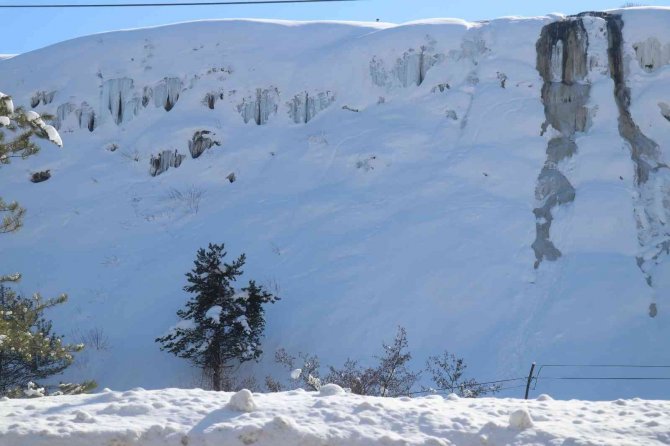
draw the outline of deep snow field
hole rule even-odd
[[[365,362],[403,325],[418,369],[428,355],[447,349],[466,359],[470,375],[484,381],[525,376],[530,363],[670,364],[668,315],[670,219],[670,8],[633,8],[609,16],[509,18],[480,22],[440,19],[402,24],[226,20],[188,23],[87,36],[0,61],[0,90],[13,96],[14,102],[55,114],[64,145],[62,151],[45,144],[40,155],[0,168],[0,192],[28,209],[24,228],[0,241],[0,273],[23,272],[22,292],[69,293],[69,302],[51,315],[56,330],[74,341],[94,329],[105,334],[106,348],[87,348],[63,380],[93,379],[111,389],[193,387],[196,383],[187,363],[159,350],[154,340],[177,322],[175,314],[188,297],[182,290],[197,248],[224,241],[230,256],[247,253],[247,276],[277,291],[282,300],[268,310],[264,360],[245,371],[260,378],[277,370],[271,359],[276,348],[319,354],[324,364],[341,364],[348,356]],[[421,443],[430,435],[496,435],[521,441],[558,436],[553,426],[559,422],[607,445],[619,435],[634,435],[648,421],[642,410],[662,403],[529,403],[538,428],[518,435],[507,429],[508,412],[521,406],[518,401],[421,401],[371,401],[415,422],[412,442]],[[269,435],[309,434],[309,425],[295,420],[313,416],[317,424],[340,416],[366,436],[360,398],[296,395],[258,396],[259,411],[232,419],[230,412],[214,412],[208,425],[225,422],[264,426]],[[33,420],[30,430],[56,432],[63,416],[67,426],[129,426],[121,415],[97,413],[119,393],[43,400],[17,414],[17,422]],[[564,399],[670,398],[668,382],[546,382],[537,389]],[[228,396],[182,391],[146,394],[148,398],[165,399],[166,408],[152,408],[136,420],[158,418],[184,433],[200,422],[173,399],[202,398],[218,410]],[[551,27],[562,21],[572,23],[573,43],[552,42]],[[371,429],[401,433],[370,409]],[[296,409],[294,422],[272,421],[281,405]],[[101,423],[74,423],[70,409],[85,411]],[[51,169],[51,180],[31,184],[30,172]],[[335,427],[318,435],[353,437],[353,429]],[[593,414],[602,409],[613,421],[598,428]],[[540,64],[536,46],[541,37],[551,44]],[[203,129],[215,144],[199,153],[205,141],[194,136]],[[629,87],[629,97],[614,94],[617,87]],[[200,197],[196,203],[179,198],[191,193]],[[618,31],[623,40],[607,50]],[[435,415],[432,406],[443,407],[446,415]],[[1,410],[23,403],[1,402]],[[337,409],[310,408],[318,402]],[[613,71],[612,54],[622,56]],[[72,408],[48,409],[72,401]]]
[[[294,391],[270,394],[252,394],[244,390],[237,394],[177,389],[154,391],[135,389],[124,392],[104,391],[97,395],[49,397],[31,400],[0,400],[0,445],[5,446],[186,446],[222,445],[295,446],[325,446],[420,445],[424,446],[511,445],[649,446],[670,444],[670,402],[634,399],[599,402],[573,400],[560,402],[542,394],[536,400],[500,399],[460,399],[454,395],[416,398],[383,398],[363,397],[345,393],[337,386],[327,385],[318,392]]]

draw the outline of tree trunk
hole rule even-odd
[[[221,391],[221,368],[219,363],[213,365],[212,384],[213,390],[217,391]]]

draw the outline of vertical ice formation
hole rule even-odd
[[[151,87],[145,86],[143,89],[143,93],[141,102],[143,107],[147,107],[153,97],[153,90]]]
[[[183,86],[181,79],[174,77],[166,77],[153,88],[153,96],[155,107],[163,107],[166,111],[170,111],[174,106],[178,100]]]
[[[609,37],[609,46],[608,51],[611,76],[614,82],[614,95],[619,113],[618,124],[619,133],[629,146],[634,167],[637,193],[635,207],[635,215],[638,231],[638,241],[643,251],[636,261],[644,274],[648,284],[652,287],[653,269],[661,260],[661,256],[670,254],[670,232],[668,225],[670,218],[670,170],[667,164],[663,162],[659,145],[645,135],[634,121],[629,109],[631,98],[630,90],[626,85],[624,73],[623,40],[622,30],[623,22],[619,15],[603,14],[606,20]],[[642,52],[638,46],[636,52],[643,67],[650,70],[656,68],[660,62],[658,51],[659,46],[652,42],[649,47]],[[647,39],[648,43],[654,39]]]
[[[53,101],[56,91],[47,92],[45,91],[37,91],[31,98],[31,107],[34,108],[41,104],[45,105],[49,104]]]
[[[203,100],[203,104],[205,104],[208,108],[213,110],[215,107],[215,103],[219,100],[223,100],[224,98],[224,93],[222,92],[210,92],[205,95],[205,96]]]
[[[79,128],[86,128],[91,132],[95,129],[96,123],[96,118],[95,113],[92,107],[86,102],[82,102],[80,108],[76,110],[76,114],[79,126]]]
[[[203,130],[199,130],[194,133],[192,139],[188,143],[189,151],[193,159],[197,158],[208,149],[214,146],[221,146],[220,142],[213,139],[209,136],[213,136],[211,131]]]
[[[73,113],[76,109],[76,105],[71,103],[65,103],[57,106],[55,127],[60,130],[63,124],[71,113]]]
[[[156,176],[166,171],[171,167],[178,168],[185,157],[185,155],[177,153],[177,149],[173,151],[169,150],[165,150],[157,155],[152,155],[150,161],[150,176]]]
[[[411,48],[404,52],[402,56],[397,58],[390,72],[385,68],[384,61],[376,57],[371,60],[369,68],[371,77],[374,84],[380,86],[385,87],[389,86],[393,83],[397,83],[403,87],[413,86],[420,86],[423,82],[429,69],[444,59],[444,54],[434,53],[433,48],[434,41],[428,36],[429,45],[422,45],[418,50]]]
[[[92,132],[95,128],[97,124],[95,112],[87,102],[82,102],[79,107],[72,103],[67,103],[59,105],[57,109],[56,118],[54,125],[59,130],[63,127],[67,119],[74,113],[76,117],[76,121],[78,128],[83,129],[85,128]]]
[[[128,121],[137,114],[140,105],[140,101],[134,94],[134,83],[132,79],[126,78],[119,78],[117,79],[110,79],[104,82],[101,91],[101,109],[109,112],[117,125]]]
[[[295,123],[307,123],[317,114],[333,103],[335,99],[334,95],[329,91],[312,94],[304,92],[297,95],[289,102],[287,104],[289,108],[289,115]]]
[[[277,88],[271,87],[267,89],[257,88],[255,94],[244,98],[242,103],[237,106],[237,110],[242,116],[245,123],[252,121],[259,125],[266,124],[272,114],[276,114],[278,108],[277,104],[279,100],[279,92]]]
[[[586,105],[589,97],[590,86],[587,80],[588,69],[587,60],[588,37],[581,18],[568,18],[545,26],[536,45],[537,55],[537,68],[543,80],[542,95],[546,120],[542,127],[543,134],[551,125],[556,134],[548,143],[546,161],[538,177],[535,194],[538,205],[533,211],[536,219],[536,237],[532,245],[536,257],[535,268],[545,259],[553,261],[562,255],[550,239],[550,230],[553,219],[551,210],[556,206],[574,201],[575,189],[558,167],[561,161],[572,156],[576,151],[575,134],[587,130],[589,117]]]
[[[650,37],[644,41],[635,43],[633,45],[637,61],[642,68],[650,72],[670,63],[670,42],[663,45],[656,37]]]

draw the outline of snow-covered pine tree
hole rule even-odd
[[[29,298],[19,295],[3,283],[19,281],[20,275],[0,277],[0,396],[23,396],[22,392],[31,384],[60,373],[73,363],[73,353],[81,350],[84,345],[72,345],[63,343],[61,337],[52,332],[52,322],[44,317],[44,311],[67,301],[67,296],[63,294],[53,299],[43,300],[38,293]],[[87,391],[95,387],[95,383],[87,382],[78,386],[81,391]]]
[[[20,158],[24,159],[35,154],[39,151],[39,146],[33,141],[34,137],[48,140],[62,148],[62,141],[56,129],[52,126],[45,123],[45,119],[53,118],[47,115],[40,115],[33,111],[26,111],[20,107],[15,108],[11,98],[0,91],[0,165],[9,164],[13,158]],[[14,232],[22,226],[25,210],[15,202],[5,202],[0,196],[0,215],[2,219],[0,223],[0,233]],[[7,135],[11,133],[19,133],[12,139],[7,139]]]
[[[223,244],[210,244],[207,249],[202,248],[198,250],[193,269],[186,274],[188,285],[183,289],[194,296],[186,303],[185,309],[177,310],[177,316],[182,320],[164,336],[155,340],[162,344],[161,350],[169,351],[179,357],[187,359],[202,370],[211,383],[213,390],[225,390],[225,383],[229,381],[228,372],[234,365],[258,358],[262,353],[260,341],[265,327],[264,304],[277,302],[278,298],[265,290],[252,281],[238,292],[233,284],[243,273],[242,268],[246,258],[244,253],[231,263],[224,263],[223,259],[226,255]]]

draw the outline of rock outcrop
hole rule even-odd
[[[543,80],[542,95],[546,120],[542,127],[543,134],[550,126],[560,134],[549,141],[546,152],[547,158],[538,178],[535,194],[538,205],[533,211],[536,219],[536,237],[532,245],[536,257],[535,268],[545,259],[552,261],[558,259],[562,254],[550,239],[550,230],[553,220],[552,209],[556,206],[574,201],[575,189],[564,174],[560,171],[559,163],[576,152],[575,134],[587,130],[589,115],[586,105],[589,98],[590,86],[587,80],[588,68],[587,60],[588,38],[581,18],[568,18],[545,26],[536,45],[537,53],[537,68]]]
[[[188,143],[189,151],[193,159],[198,158],[203,153],[210,148],[214,146],[221,146],[220,142],[215,140],[210,137],[213,136],[212,131],[203,130],[199,130],[194,133],[192,139]]]
[[[156,176],[166,171],[171,167],[176,168],[180,166],[186,155],[179,154],[177,150],[172,151],[170,150],[165,150],[157,155],[152,155],[150,161],[150,176]]]

